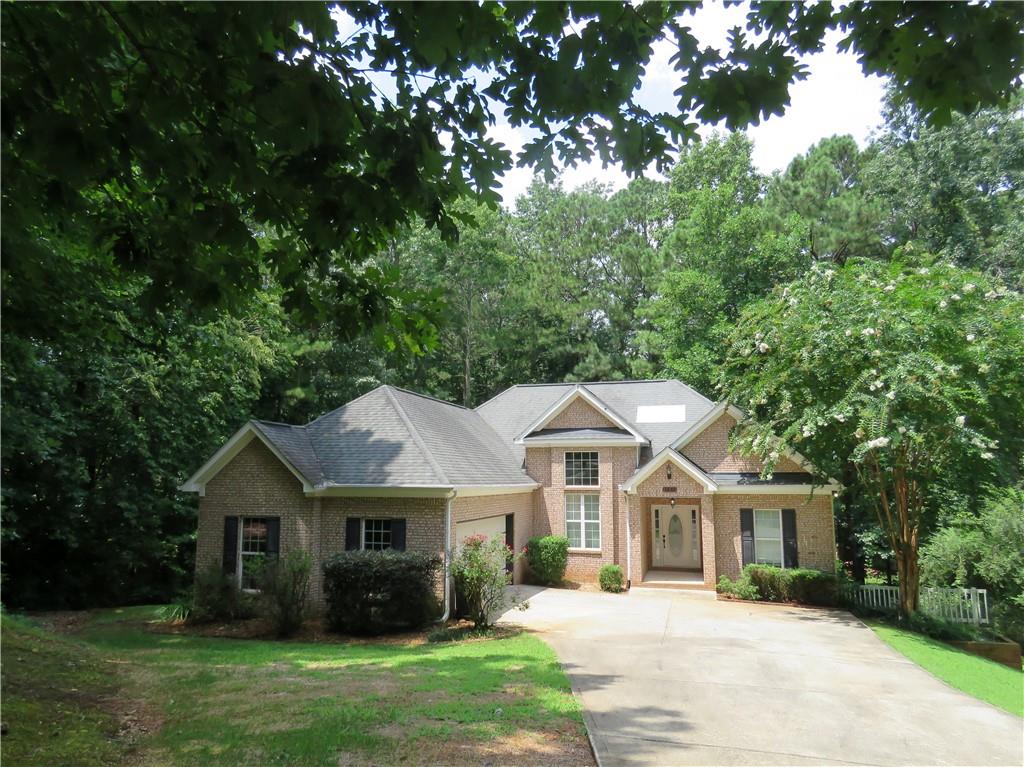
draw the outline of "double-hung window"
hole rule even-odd
[[[565,469],[565,487],[597,487],[599,483],[599,465],[598,452],[566,452],[564,457]]]
[[[591,493],[567,493],[565,497],[566,533],[570,548],[599,550],[601,546],[600,515],[600,495]]]
[[[240,521],[240,538],[238,567],[241,589],[253,590],[258,588],[257,578],[259,565],[265,560],[269,547],[269,529],[267,517],[243,517]]]
[[[386,550],[392,547],[392,519],[374,519],[366,518],[363,523],[362,548],[366,550]]]
[[[756,563],[772,565],[782,567],[784,563],[781,509],[754,509],[754,550]]]

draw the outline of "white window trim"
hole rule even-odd
[[[581,546],[570,546],[568,551],[592,553],[603,551],[600,493],[572,491],[566,493],[563,502],[563,509],[566,535],[568,539],[568,497],[575,494],[581,498],[579,510],[580,516],[580,534]],[[586,520],[585,513],[585,507],[582,497],[589,495],[596,496],[598,500],[598,517],[597,521]],[[598,533],[598,543],[596,547],[586,547],[586,527],[587,523],[592,526],[596,524]]]
[[[246,520],[261,519],[265,520],[269,518],[265,516],[238,516],[238,524],[236,554],[236,577],[238,588],[245,593],[252,594],[259,594],[259,589],[242,587],[244,574],[243,569],[244,560],[246,556],[256,556],[243,554],[244,536],[244,528]]]
[[[778,515],[779,523],[779,563],[778,567],[785,569],[785,547],[784,542],[785,538],[783,526],[782,513],[782,509],[753,509],[754,558],[754,564],[758,563],[758,553],[757,555],[758,543],[756,518],[758,512],[774,512]]]
[[[366,547],[366,525],[367,521],[383,521],[392,522],[392,519],[388,517],[364,517],[360,519],[360,550],[368,550]],[[368,549],[376,551],[387,550],[393,548],[391,536],[391,531],[389,528],[389,544],[387,549]]]
[[[565,450],[563,453],[563,478],[566,490],[573,490],[577,489],[584,490],[592,490],[600,488],[600,452],[593,450]],[[597,483],[590,485],[569,485],[567,481],[568,471],[568,456],[571,454],[585,454],[596,455],[597,469]]]

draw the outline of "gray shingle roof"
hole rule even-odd
[[[676,380],[602,382],[579,384],[606,404],[633,428],[651,441],[650,453],[655,454],[670,444],[714,407],[713,403],[690,387]],[[476,409],[521,460],[525,449],[522,445],[514,445],[513,440],[578,384],[571,383],[517,385],[505,390]],[[636,423],[637,407],[652,405],[686,405],[685,422],[667,423]]]
[[[719,486],[762,485],[785,485],[789,484],[802,485],[808,485],[813,484],[814,478],[812,474],[804,472],[774,472],[770,479],[761,478],[759,472],[712,472],[708,474]]]
[[[253,423],[313,485],[406,485],[425,486],[534,484],[488,424],[474,411],[425,396],[388,386],[381,386],[304,426],[295,426],[259,421]]]
[[[567,428],[545,429],[535,431],[523,440],[527,443],[534,441],[548,439],[557,439],[563,441],[572,441],[576,440],[583,441],[593,440],[612,441],[621,441],[629,445],[635,445],[636,441],[632,434],[623,429],[609,427],[607,428]]]

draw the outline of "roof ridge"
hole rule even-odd
[[[306,425],[298,424],[294,424],[266,419],[249,419],[256,423],[260,423],[281,426],[285,426],[293,428],[300,428],[304,429]]]
[[[378,385],[360,395],[353,399],[346,402],[339,406],[328,411],[308,422],[304,426],[304,428],[309,426],[337,412],[387,386],[387,384],[378,384]]]
[[[717,405],[716,401],[712,400],[690,385],[678,379],[665,379],[666,381],[675,383],[694,393],[701,398],[713,406]]]
[[[378,388],[383,388],[385,394],[399,415],[407,429],[411,437],[421,451],[424,457],[440,478],[443,483],[450,483],[449,479],[441,467],[436,461],[399,401],[392,391],[393,387],[387,385]]]
[[[630,379],[626,380],[596,381],[571,381],[555,382],[514,384],[507,388],[545,387],[543,386],[578,386],[601,385],[624,384],[653,383],[660,383],[674,381],[681,383],[676,379]]]
[[[403,392],[418,397],[472,412],[471,408],[426,394],[401,387],[388,384],[383,385],[394,390]]]

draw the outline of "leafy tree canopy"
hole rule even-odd
[[[418,217],[454,240],[459,213],[451,203],[470,194],[494,204],[496,178],[514,163],[508,151],[485,136],[497,113],[538,133],[519,160],[546,167],[599,154],[635,173],[653,163],[665,168],[673,147],[696,136],[696,119],[738,128],[784,110],[791,82],[807,75],[798,55],[820,49],[826,31],[839,28],[866,71],[892,75],[898,90],[933,122],[948,122],[951,111],[1004,102],[1021,77],[1024,7],[998,3],[794,5],[756,1],[726,50],[702,49],[686,23],[692,3],[421,4],[373,2],[338,6],[319,3],[201,4],[3,4],[3,244],[9,289],[24,290],[49,278],[55,236],[90,247],[149,279],[140,300],[156,304],[178,298],[201,304],[242,302],[261,281],[263,263],[284,288],[288,306],[330,315],[340,326],[411,317],[398,332],[410,343],[430,321],[400,288],[397,273],[373,260],[400,227]],[[680,82],[675,103],[654,114],[633,97],[656,42],[663,37],[679,49],[672,60]],[[335,13],[348,14],[358,29],[341,40]]]
[[[796,450],[830,473],[839,474],[852,463],[875,499],[880,522],[897,556],[905,610],[916,609],[918,540],[936,506],[935,485],[946,474],[1005,480],[1014,475],[1024,442],[1024,383],[1018,357],[1024,342],[1024,300],[990,277],[904,252],[891,262],[853,261],[838,269],[818,264],[804,277],[747,308],[737,324],[721,378],[727,397],[745,409],[753,420],[744,430],[739,444],[765,457],[768,471],[786,450]]]

